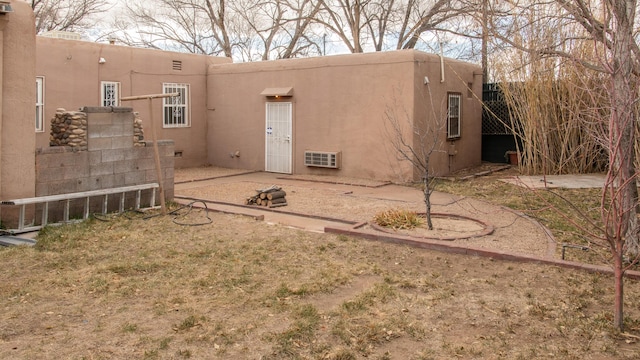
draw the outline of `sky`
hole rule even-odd
[[[111,10],[109,11],[110,15],[115,16],[118,12],[123,10],[124,8],[124,4],[127,2],[124,0],[109,0],[110,6],[112,6]]]
[[[128,2],[132,2],[144,4],[149,4],[149,6],[153,6],[154,0],[105,0],[109,3],[110,9],[105,13],[99,15],[100,23],[97,27],[94,33],[95,37],[89,36],[94,41],[106,41],[106,37],[102,36],[105,32],[104,27],[110,28],[109,24],[113,23],[119,14],[123,14],[125,10],[125,4]],[[348,49],[337,36],[334,36],[328,33],[327,42],[327,54],[335,54],[348,53]],[[431,52],[439,52],[439,46],[430,49],[429,45],[428,34],[425,34],[425,40],[426,42],[420,45],[420,50]],[[449,56],[456,57],[455,53],[462,51],[456,48],[460,45],[449,42],[449,49],[446,49],[445,56]],[[465,42],[463,42],[463,47],[469,45]],[[446,52],[451,52],[450,54]]]

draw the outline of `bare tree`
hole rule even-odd
[[[315,21],[325,27],[327,31],[336,35],[351,53],[365,52],[368,48],[374,51],[383,51],[389,49],[410,49],[417,48],[422,41],[422,35],[429,32],[451,33],[459,38],[473,36],[468,30],[473,22],[471,17],[464,21],[466,14],[475,8],[463,0],[321,0],[323,5]]]
[[[133,1],[126,4],[130,17],[128,21],[120,20],[118,36],[122,42],[133,45],[239,58],[248,61],[324,54],[327,33],[333,39],[337,36],[350,52],[381,51],[389,49],[405,49],[429,46],[430,40],[423,39],[422,35],[429,32],[449,33],[456,41],[462,37],[477,37],[471,30],[475,24],[464,16],[473,7],[464,0],[243,0],[236,1],[220,0],[150,0],[145,2]],[[440,38],[437,42],[438,49],[443,45]]]
[[[154,0],[152,7],[149,3],[133,2],[125,4],[131,21],[121,22],[119,36],[122,42],[133,45],[210,55],[221,55],[227,57],[231,57],[233,53],[233,48],[238,41],[230,34],[237,34],[237,21],[232,9],[228,8],[226,0],[220,0],[216,2],[209,0]],[[137,28],[135,34],[130,33],[130,25],[135,23]]]
[[[434,104],[430,88],[427,84],[427,99],[423,99],[423,104],[429,108],[425,117],[414,116],[414,112],[407,109],[398,99],[402,99],[402,94],[394,94],[391,103],[387,105],[384,115],[386,136],[398,161],[405,161],[411,164],[413,169],[421,178],[423,190],[423,198],[425,205],[425,211],[428,229],[433,230],[431,211],[431,202],[430,198],[434,190],[435,178],[430,162],[432,155],[437,152],[442,152],[445,141],[447,118],[448,111],[440,110]]]
[[[312,21],[320,9],[321,0],[251,0],[237,3],[239,9],[238,14],[242,17],[249,31],[247,32],[248,38],[259,38],[259,44],[247,42],[252,45],[246,52],[261,51],[260,60],[268,60],[272,58],[290,58],[299,55],[306,55],[315,50],[316,54],[320,53],[318,44],[310,38],[309,29]]]
[[[392,0],[372,0],[366,10],[368,14],[366,15],[367,19],[366,25],[371,36],[371,40],[375,51],[383,51],[390,35],[390,30],[398,20],[397,15],[399,11],[398,7],[401,6],[400,1]]]
[[[440,0],[425,3],[419,0],[408,0],[406,4],[403,8],[404,12],[397,42],[397,49],[411,49],[415,48],[422,34],[431,31],[438,31],[458,33],[458,35],[466,36],[464,33],[455,31],[459,26],[454,25],[452,20],[457,19],[459,24],[463,17],[473,9],[469,5],[462,1]]]
[[[154,0],[155,6],[150,6],[146,3],[127,3],[130,20],[120,25],[122,41],[128,44],[205,54],[239,58],[245,61],[264,60],[275,58],[287,58],[303,55],[320,53],[318,42],[313,40],[310,30],[310,26],[320,8],[320,0],[249,0],[239,1],[217,0]],[[137,32],[133,34],[126,30],[133,23],[137,24]]]
[[[320,23],[327,29],[338,36],[347,47],[351,53],[363,53],[363,43],[366,43],[366,33],[365,29],[368,21],[365,16],[367,12],[365,9],[371,0],[321,0],[323,10],[316,19],[316,22]]]
[[[287,45],[283,46],[279,53],[279,58],[290,58],[299,55],[309,55],[309,51],[318,54],[325,55],[320,50],[319,42],[315,40],[315,36],[310,32],[310,28],[313,23],[313,20],[319,12],[322,4],[320,0],[300,0],[293,2],[289,2],[289,6],[294,15],[293,17],[289,19],[283,28],[283,32],[287,34],[286,38],[290,39]]]
[[[67,31],[76,31],[81,29],[85,29],[91,25],[88,21],[93,16],[106,10],[109,5],[109,1],[105,0],[31,0],[31,6],[35,14],[36,22],[35,24],[37,33],[41,33],[54,30]]]
[[[564,63],[597,73],[602,79],[605,97],[602,103],[589,105],[598,110],[593,117],[604,131],[596,134],[608,154],[608,170],[602,193],[601,206],[601,216],[605,231],[600,240],[609,248],[614,271],[615,293],[614,327],[623,330],[623,314],[624,274],[631,264],[636,263],[640,254],[638,242],[639,227],[637,214],[638,202],[636,159],[636,128],[638,121],[638,74],[640,74],[639,48],[635,37],[636,0],[608,0],[594,4],[581,0],[556,0],[552,3],[536,1],[507,1],[511,16],[496,18],[491,22],[494,37],[529,56],[528,62],[544,60],[549,57],[564,59]],[[551,28],[553,32],[541,32],[546,28]],[[594,95],[592,99],[603,99]]]

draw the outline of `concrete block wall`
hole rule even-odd
[[[44,149],[38,149],[36,153],[36,196],[42,196],[104,189],[157,182],[153,148],[152,142],[146,142],[146,147],[134,147],[127,149],[101,149],[85,151],[74,151],[68,147],[52,147]],[[161,165],[164,182],[165,193],[168,201],[173,198],[174,158],[174,143],[169,140],[162,140],[158,142],[161,161]]]
[[[107,107],[84,107],[83,112],[87,113],[88,119],[87,124],[88,150],[117,149],[125,149],[133,147],[133,135],[134,115],[131,108]]]
[[[157,182],[153,143],[134,141],[134,114],[130,108],[84,108],[83,112],[87,112],[87,150],[61,146],[36,150],[36,196],[52,195],[104,189]],[[158,144],[166,200],[174,199],[174,144],[172,140],[159,140]]]

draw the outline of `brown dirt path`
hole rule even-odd
[[[274,185],[280,186],[286,193],[288,206],[276,209],[281,211],[320,217],[327,217],[357,222],[370,222],[377,213],[394,208],[424,212],[424,205],[421,191],[413,187],[362,179],[330,177],[287,175],[210,167],[187,169],[177,169],[175,190],[176,196],[182,196],[241,205],[258,190]],[[493,233],[485,236],[455,240],[457,245],[475,247],[543,257],[553,256],[555,245],[551,236],[539,223],[517,212],[468,197],[461,197],[439,192],[432,194],[433,212],[460,215],[479,220],[493,227]],[[479,224],[471,221],[467,222],[443,218],[434,219],[435,230],[428,233],[433,237],[447,238],[460,236],[474,230]],[[419,228],[418,233],[427,234]]]

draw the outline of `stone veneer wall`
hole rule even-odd
[[[133,140],[135,123],[139,120],[130,108],[96,107],[92,108],[86,107],[82,111],[86,116],[86,124],[83,125],[82,116],[77,112],[65,113],[70,115],[71,125],[74,120],[81,126],[76,128],[67,127],[72,134],[83,135],[76,130],[85,127],[86,146],[56,146],[36,150],[36,196],[42,196],[104,189],[157,182],[154,157],[153,143],[136,139],[135,146]],[[172,140],[158,141],[166,200],[173,200],[174,188],[174,144]],[[115,206],[118,202],[109,200]]]
[[[83,150],[87,150],[87,113],[80,111],[67,111],[63,108],[58,108],[55,115],[51,121],[50,146],[67,146]],[[134,112],[133,133],[133,142],[134,146],[145,146],[144,139],[144,133],[142,125],[142,121],[137,112]],[[104,107],[105,110],[111,109],[112,112],[131,112],[131,108],[117,107]]]

